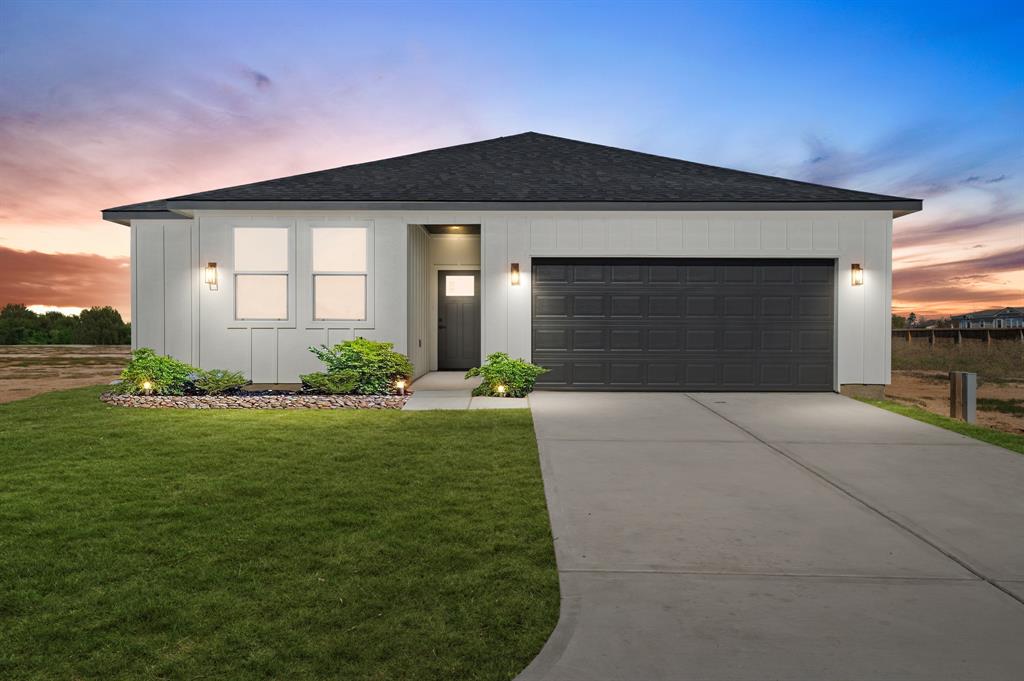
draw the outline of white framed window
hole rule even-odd
[[[315,227],[311,229],[311,261],[313,285],[313,316],[315,321],[367,321],[369,242],[368,228],[361,227]]]
[[[240,227],[233,230],[234,260],[235,319],[247,321],[282,321],[289,319],[289,228],[246,228]]]

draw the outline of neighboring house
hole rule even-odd
[[[150,347],[202,367],[242,370],[255,382],[293,382],[319,365],[307,347],[361,336],[392,342],[412,359],[418,375],[431,370],[466,369],[497,350],[549,367],[539,386],[554,389],[644,390],[833,391],[844,385],[879,385],[889,383],[892,219],[921,209],[921,201],[810,184],[533,133],[523,134],[102,211],[105,219],[131,226],[133,345]]]
[[[954,327],[962,329],[982,328],[993,329],[1017,329],[1024,328],[1024,307],[1006,307],[1006,308],[986,310],[952,317]]]

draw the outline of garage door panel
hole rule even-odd
[[[833,390],[834,311],[834,267],[831,261],[778,260],[638,259],[540,259],[533,262],[533,271],[544,274],[534,280],[534,361],[552,370],[537,382],[544,388],[643,390]]]

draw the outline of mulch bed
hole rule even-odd
[[[241,393],[222,395],[144,396],[103,393],[100,398],[104,402],[113,406],[143,408],[212,409],[401,409],[408,399],[408,395],[321,395],[265,391],[261,393]]]

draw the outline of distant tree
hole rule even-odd
[[[936,328],[944,329],[953,328],[952,318],[948,317],[940,317],[936,322]]]
[[[907,328],[915,328],[918,324],[918,318],[915,312],[910,312],[906,320],[906,324]]]
[[[22,304],[7,303],[0,311],[0,344],[21,344],[28,343],[31,335],[35,328],[37,315]]]
[[[899,315],[893,314],[892,317],[892,329],[905,329],[907,325],[907,318]]]
[[[130,344],[130,330],[121,317],[118,311],[110,306],[104,307],[95,307],[83,310],[72,335],[73,343],[96,345]]]

